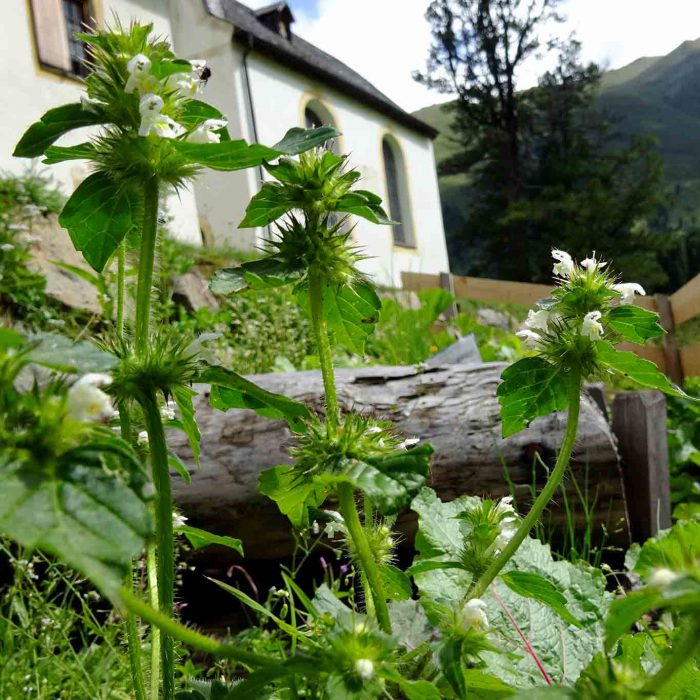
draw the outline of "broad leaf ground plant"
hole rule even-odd
[[[629,561],[644,585],[614,602],[600,569],[553,560],[548,547],[528,535],[562,481],[575,444],[582,381],[617,373],[675,396],[686,396],[649,363],[614,347],[621,340],[642,343],[663,333],[655,315],[632,304],[637,285],[620,283],[601,261],[590,258],[577,264],[563,251],[554,251],[557,288],[530,315],[522,337],[534,352],[504,370],[499,390],[505,438],[550,411],[568,411],[567,426],[556,466],[529,513],[520,518],[507,498],[497,501],[466,496],[445,504],[425,484],[433,448],[415,438],[405,439],[379,418],[343,409],[338,399],[332,357],[336,346],[361,355],[382,307],[371,282],[357,269],[362,254],[352,244],[349,214],[380,224],[390,224],[377,196],[358,187],[359,174],[323,144],[338,133],[332,129],[292,130],[273,148],[229,140],[223,115],[199,99],[203,62],[180,60],[143,25],[82,35],[91,52],[85,99],[50,111],[26,132],[16,149],[17,156],[89,160],[93,170],[64,206],[59,220],[93,269],[117,268],[116,318],[113,329],[96,344],[3,329],[0,333],[0,530],[25,547],[43,549],[88,577],[127,616],[133,697],[172,700],[294,698],[582,698],[693,697],[700,684],[693,660],[700,637],[700,579],[697,520],[684,521],[633,553]],[[242,542],[191,528],[173,515],[169,470],[179,466],[167,449],[164,427],[184,429],[197,460],[200,440],[192,403],[194,382],[209,383],[211,405],[222,410],[245,408],[288,423],[295,438],[288,463],[263,472],[259,485],[298,530],[324,534],[350,558],[355,575],[304,592],[290,570],[281,572],[285,585],[262,605],[235,588],[219,583],[261,617],[272,644],[250,644],[255,635],[225,643],[180,625],[174,612],[174,534],[179,531],[196,548],[213,542],[241,550]],[[251,201],[241,226],[275,226],[262,258],[216,273],[211,286],[219,294],[289,286],[312,327],[325,393],[324,415],[314,415],[305,405],[263,390],[230,369],[209,362],[200,339],[176,335],[153,321],[151,310],[160,200],[167,188],[180,188],[203,169],[233,170],[262,165],[271,177]],[[230,663],[234,679],[175,687],[176,641]],[[393,565],[395,515],[410,506],[419,516],[416,559],[406,573]],[[129,313],[124,280],[127,253],[136,246],[138,269],[134,314]],[[97,134],[85,143],[67,148],[53,145],[63,133],[84,126],[98,126]],[[131,582],[133,561],[146,553],[147,590]],[[636,635],[630,632],[649,611],[663,611],[660,625]],[[140,620],[149,626],[150,660],[142,659]]]

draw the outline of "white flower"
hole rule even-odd
[[[206,67],[207,62],[203,59],[191,59],[189,62],[192,67],[192,70],[197,73],[201,73]]]
[[[314,535],[319,535],[320,531],[320,527],[319,526],[318,521],[314,520],[312,524],[312,528],[311,528],[313,536]]]
[[[516,533],[518,528],[517,523],[517,518],[513,517],[506,517],[499,524],[499,533],[494,540],[493,546],[498,551],[502,551]]]
[[[355,670],[360,677],[364,680],[371,680],[374,675],[374,665],[372,661],[368,659],[358,659],[355,664]]]
[[[553,248],[552,253],[552,257],[557,261],[552,268],[555,275],[561,278],[568,278],[574,271],[575,267],[572,258],[567,252]]]
[[[580,263],[581,267],[589,271],[594,271],[597,269],[601,269],[607,265],[607,262],[604,262],[596,260],[595,255],[593,257],[585,259]]]
[[[324,534],[329,538],[334,538],[338,534],[344,534],[345,530],[344,521],[341,515],[335,511],[326,510],[325,513],[331,518],[324,528]]]
[[[623,305],[634,305],[635,294],[642,296],[646,296],[646,293],[642,286],[636,283],[620,283],[612,285],[612,289],[617,292],[620,293],[621,297],[620,303]]]
[[[171,118],[161,113],[164,104],[163,100],[160,96],[153,94],[147,94],[141,99],[139,107],[141,116],[141,122],[139,130],[139,136],[147,136],[152,133],[163,138],[176,138],[185,130]]]
[[[127,66],[127,70],[129,74],[125,87],[125,91],[128,95],[134,92],[142,93],[151,92],[158,84],[156,77],[150,74],[151,62],[149,58],[142,54],[137,54],[128,61]]]
[[[458,624],[463,628],[467,630],[472,628],[477,629],[481,628],[488,629],[489,625],[485,611],[486,605],[482,600],[478,599],[471,599],[464,604],[459,611],[457,616]]]
[[[182,97],[187,98],[192,98],[198,93],[201,85],[199,77],[193,73],[175,73],[167,78],[165,82],[166,88],[174,90]]]
[[[600,338],[604,331],[603,327],[599,321],[602,316],[601,312],[596,310],[597,311],[592,311],[586,314],[582,323],[581,330],[581,335],[586,336],[591,340],[596,340]]]
[[[177,529],[181,528],[186,525],[188,518],[174,511],[173,511],[172,515],[173,525],[173,529]]]
[[[175,410],[175,404],[169,401],[166,405],[161,407],[160,410],[161,417],[165,420],[174,420],[176,415]]]
[[[0,251],[7,252],[14,250],[15,246],[9,243],[3,243],[5,244],[0,244]]]
[[[82,421],[100,421],[109,418],[113,415],[114,409],[110,397],[98,387],[107,386],[112,382],[112,378],[105,374],[90,373],[82,376],[68,389],[67,400],[67,406],[69,414],[72,418]]]
[[[667,568],[657,568],[653,569],[648,582],[650,586],[663,589],[678,578],[679,578],[678,574]]]
[[[546,330],[551,316],[551,312],[545,309],[541,309],[537,311],[529,310],[525,325],[527,329],[536,330]]]
[[[195,143],[220,143],[220,134],[215,132],[223,128],[227,125],[227,120],[223,119],[207,119],[189,134],[186,140]]]
[[[511,496],[507,496],[500,499],[494,508],[495,512],[498,514],[515,513],[514,509],[512,505],[513,497]]]
[[[420,438],[408,438],[398,445],[399,449],[407,449],[410,447],[414,446],[420,442]]]
[[[148,445],[149,439],[148,432],[144,430],[139,432],[137,438],[137,444],[140,445]]]
[[[536,349],[542,343],[543,339],[538,333],[528,329],[524,329],[516,332],[516,336],[520,339],[525,348]]]

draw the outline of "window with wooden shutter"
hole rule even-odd
[[[85,46],[83,42],[75,38],[74,34],[83,30],[89,16],[89,3],[84,0],[31,0],[31,5],[35,44],[40,64],[46,68],[81,77],[86,74],[85,63]]]

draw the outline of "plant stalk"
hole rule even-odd
[[[151,656],[150,691],[152,700],[159,700],[160,695],[161,641],[161,630],[157,627],[151,626]],[[157,557],[156,544],[152,542],[147,543],[146,555],[148,590],[151,606],[156,610],[159,605],[159,593],[157,565]]]
[[[333,358],[328,333],[327,323],[323,311],[323,284],[321,272],[312,268],[309,272],[309,294],[312,322],[323,380],[326,406],[326,421],[329,435],[333,434],[339,426],[339,409],[333,369]]]
[[[155,502],[158,587],[159,612],[168,616],[172,616],[174,597],[174,555],[171,488],[167,448],[161,416],[155,392],[147,390],[142,395],[140,400],[148,434],[152,476],[156,492]],[[162,700],[172,700],[174,693],[174,646],[172,637],[164,633],[160,637],[163,682]]]
[[[578,430],[578,420],[580,409],[580,400],[581,382],[580,375],[577,371],[569,377],[568,394],[568,409],[567,424],[562,443],[555,466],[546,483],[527,515],[523,519],[516,533],[473,586],[468,593],[469,598],[480,598],[513,555],[538,521],[542,513],[559,487],[568,466]]]
[[[655,696],[660,690],[684,664],[693,659],[696,651],[700,645],[700,616],[695,615],[683,629],[673,645],[671,655],[655,675],[651,677],[644,687],[643,691]]]
[[[125,313],[125,284],[126,244],[123,240],[118,247],[117,256],[117,299],[116,322],[116,332],[119,339],[123,341],[124,335]]]
[[[158,181],[155,177],[144,181],[144,214],[141,238],[136,299],[135,329],[135,349],[138,356],[143,355],[148,348],[150,325],[151,299],[157,234],[158,216]]]
[[[369,598],[370,594],[374,604],[376,617],[380,627],[386,634],[391,634],[391,625],[382,581],[379,569],[375,560],[359,517],[355,501],[353,488],[351,484],[343,483],[338,486],[339,503],[340,511],[355,548],[362,570],[363,579],[367,579],[369,591],[365,589],[365,597]]]

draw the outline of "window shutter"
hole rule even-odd
[[[40,63],[45,66],[68,72],[72,72],[72,66],[63,8],[63,0],[31,0],[35,41]]]

